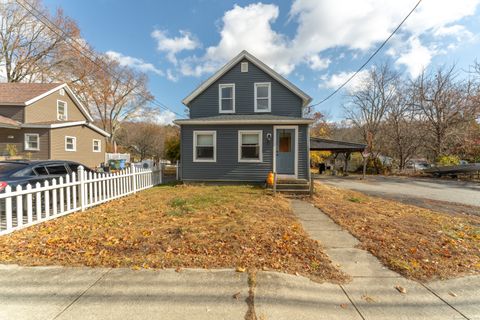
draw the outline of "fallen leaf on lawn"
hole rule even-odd
[[[236,272],[245,272],[246,270],[246,268],[242,267],[237,267],[236,270]]]
[[[366,302],[371,303],[376,302],[374,301],[376,300],[371,297],[365,294],[360,297],[366,301]]]
[[[403,294],[406,294],[406,289],[403,287],[399,285],[396,285],[395,288],[398,291]]]
[[[344,309],[345,309],[349,306],[347,304],[343,303],[339,305],[341,306],[340,307]]]
[[[234,299],[238,300],[240,295],[240,292],[235,293],[232,297]]]
[[[453,293],[455,292],[449,291],[449,295],[454,296],[452,297],[457,297],[457,294]]]

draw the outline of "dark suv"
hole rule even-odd
[[[16,160],[14,161],[0,161],[0,192],[4,191],[5,186],[10,185],[14,191],[16,186],[20,185],[24,188],[27,184],[31,184],[33,188],[37,182],[43,183],[45,181],[55,179],[69,175],[73,172],[77,172],[78,167],[82,164],[70,161],[54,160],[37,160],[33,161],[27,160]],[[91,171],[89,168],[84,166],[86,171]]]

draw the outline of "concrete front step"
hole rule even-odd
[[[287,189],[308,190],[310,189],[310,185],[308,184],[296,184],[291,183],[293,184],[277,184],[276,186],[277,190]]]
[[[309,181],[305,179],[295,179],[293,178],[289,179],[283,178],[278,178],[277,181],[277,185],[280,184],[309,184]]]

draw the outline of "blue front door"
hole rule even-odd
[[[296,138],[294,129],[276,129],[276,170],[278,174],[285,175],[295,175],[295,142]]]

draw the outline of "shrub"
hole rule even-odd
[[[443,166],[457,165],[460,163],[460,159],[458,156],[454,155],[443,155],[438,158],[436,162],[437,162],[438,165]]]

